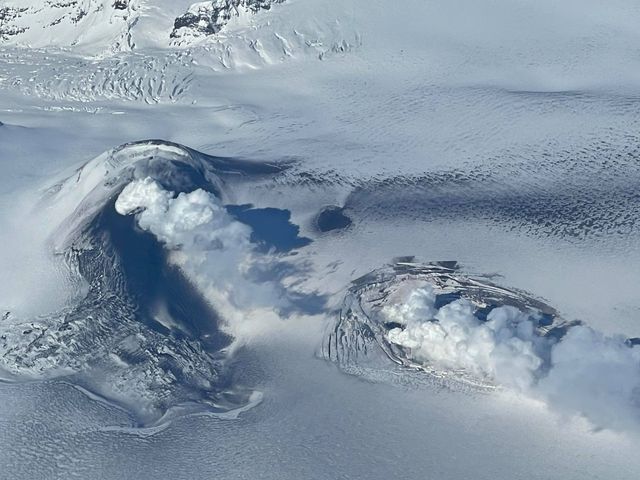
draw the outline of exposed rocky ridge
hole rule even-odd
[[[21,27],[12,23],[15,20],[29,9],[25,7],[4,6],[0,8],[0,40],[5,40],[11,37],[25,32],[28,27]]]
[[[188,3],[167,4],[159,0],[47,0],[43,2],[36,0],[15,2],[11,1],[0,7],[0,43],[14,44],[37,47],[57,46],[71,47],[98,42],[103,47],[114,51],[134,49],[135,45],[133,28],[142,16],[149,17],[149,12],[153,11],[151,23],[154,38],[165,39],[164,43],[183,44],[188,41],[216,34],[232,19],[247,14],[253,14],[270,9],[273,4],[281,3],[285,0],[212,0],[194,3],[181,15],[173,17],[182,11]],[[158,12],[175,20],[172,25],[163,23],[154,17]]]
[[[197,37],[212,35],[218,33],[231,18],[240,16],[243,12],[254,13],[270,9],[273,4],[281,3],[285,0],[210,0],[212,1],[199,2],[192,5],[185,14],[178,17],[174,23],[174,28],[170,35],[171,38],[179,38],[192,36]]]
[[[125,40],[130,26],[135,21],[136,0],[45,0],[44,2],[36,1],[9,2],[0,8],[0,43],[14,43],[38,47],[54,44],[61,46],[73,46],[98,40],[102,42],[107,38],[111,39],[111,49],[120,50],[129,46]]]

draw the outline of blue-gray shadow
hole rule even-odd
[[[259,250],[263,252],[273,251],[278,252],[288,252],[308,245],[313,241],[308,238],[299,236],[300,228],[291,222],[291,214],[289,210],[273,208],[255,208],[250,204],[243,205],[226,205],[227,211],[237,220],[252,228],[251,241],[257,244]]]

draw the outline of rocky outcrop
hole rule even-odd
[[[21,7],[5,6],[0,8],[0,40],[5,40],[11,37],[25,32],[28,27],[20,27],[13,24],[13,21],[29,9],[25,7]]]
[[[64,47],[76,47],[90,51],[96,50],[94,43],[99,43],[102,50],[119,51],[132,49],[136,46],[131,29],[136,24],[141,11],[149,8],[162,12],[164,4],[158,0],[10,0],[6,2],[0,1],[0,43],[38,48],[51,46]],[[172,29],[158,32],[165,42],[174,45],[187,45],[193,40],[216,34],[232,19],[270,9],[274,5],[285,0],[208,0],[192,4],[185,13],[176,18]],[[110,45],[104,45],[106,40]]]
[[[113,8],[117,10],[125,10],[128,8],[129,4],[129,0],[115,0],[113,4]]]
[[[90,43],[94,40],[102,41],[106,38],[113,38],[113,50],[122,50],[121,46],[126,47],[126,35],[129,25],[135,21],[136,0],[12,0],[7,2],[0,2],[0,43],[13,44],[32,47],[62,46],[67,47]]]
[[[228,22],[231,18],[239,16],[242,13],[256,13],[261,10],[269,10],[273,4],[281,3],[285,0],[211,0],[193,4],[186,13],[177,18],[174,23],[174,28],[170,35],[171,38],[195,37],[202,37],[218,33]]]

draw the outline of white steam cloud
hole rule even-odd
[[[150,177],[140,180],[136,180],[127,185],[116,200],[115,209],[121,215],[135,214],[138,226],[157,237],[170,251],[170,261],[181,268],[184,272],[227,321],[226,327],[239,343],[253,335],[259,335],[262,329],[271,327],[280,320],[278,309],[287,307],[288,303],[280,278],[265,279],[259,275],[275,260],[264,254],[257,254],[250,240],[251,228],[233,218],[215,196],[200,189],[187,193],[178,194],[164,189]]]
[[[476,317],[472,303],[463,298],[436,309],[436,293],[430,286],[413,289],[404,301],[384,308],[387,319],[402,326],[386,333],[390,342],[408,349],[413,360],[449,370],[460,370],[544,401],[564,414],[581,414],[597,426],[621,429],[640,427],[640,347],[628,345],[623,337],[608,337],[585,326],[573,326],[561,340],[540,335],[535,319],[514,307],[504,306],[493,309],[484,322]],[[279,325],[278,308],[287,306],[277,282],[255,280],[255,266],[270,262],[269,258],[256,253],[250,241],[251,229],[230,216],[216,197],[202,190],[178,194],[165,190],[150,177],[127,185],[117,199],[115,209],[122,215],[135,214],[139,226],[157,237],[172,252],[170,259],[184,271],[227,320],[229,329],[240,340],[260,333],[266,325]]]
[[[174,199],[174,193],[163,189],[157,182],[148,177],[146,179],[135,181],[127,185],[116,200],[115,207],[117,212],[122,215],[138,212],[137,219],[139,227],[152,233],[161,241],[171,248],[208,251],[215,250],[231,250],[242,252],[247,250],[251,231],[249,227],[233,219],[226,211],[216,197],[200,189],[189,193],[180,193]]]
[[[449,370],[462,370],[539,399],[565,414],[581,414],[597,426],[621,429],[640,426],[640,348],[628,345],[623,337],[608,337],[586,326],[572,326],[561,340],[540,336],[535,319],[514,307],[504,306],[493,309],[484,323],[475,316],[473,305],[466,299],[457,300],[440,308],[435,308],[436,294],[430,286],[414,289],[403,303],[386,307],[383,312],[389,320],[403,326],[389,331],[387,335],[388,340],[409,350],[412,359]]]

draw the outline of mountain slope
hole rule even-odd
[[[0,8],[0,44],[36,47],[51,47],[74,48],[87,53],[101,53],[135,49],[140,44],[164,47],[172,45],[188,45],[205,37],[219,33],[229,22],[240,17],[248,18],[285,0],[212,0],[194,3],[183,0],[172,1],[162,0],[47,0],[43,3],[39,0],[12,0]]]

